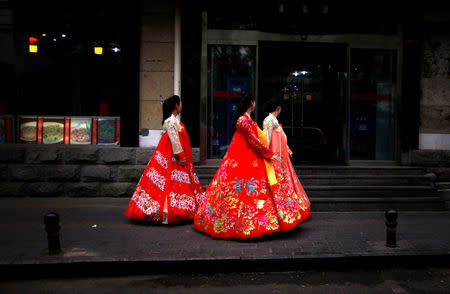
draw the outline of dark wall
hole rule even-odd
[[[138,146],[139,86],[140,7],[138,3],[131,2],[127,5],[113,5],[106,1],[97,1],[90,3],[61,2],[57,4],[51,3],[16,1],[14,7],[14,26],[15,48],[17,59],[16,69],[18,82],[17,93],[13,103],[9,103],[9,112],[13,114],[53,115],[69,116],[73,115],[90,116],[99,115],[100,102],[107,102],[109,106],[109,116],[121,116],[121,137],[123,146]],[[36,36],[39,40],[39,51],[36,55],[28,53],[28,36]],[[101,56],[93,54],[93,46],[95,42],[104,47],[104,52]],[[112,43],[116,43],[120,50],[119,54],[111,51]],[[67,34],[66,38],[61,37],[62,33]],[[41,36],[46,33],[46,37]]]
[[[403,42],[403,60],[402,95],[399,114],[400,148],[403,151],[413,150],[418,149],[420,118],[420,99],[422,95],[422,91],[420,83],[421,77],[421,65],[423,57],[423,34],[422,27],[416,23],[412,23],[404,25]]]
[[[200,94],[201,62],[201,49],[202,41],[201,37],[202,29],[202,12],[203,8],[201,4],[193,4],[192,2],[182,1],[181,36],[182,36],[181,51],[181,70],[182,96],[184,100],[182,120],[186,127],[189,134],[192,146],[197,148],[200,144],[200,121],[199,116]]]

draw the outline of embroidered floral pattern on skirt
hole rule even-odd
[[[195,211],[195,206],[196,208],[195,202],[195,198],[191,196],[189,196],[185,194],[180,195],[180,194],[172,192],[171,191],[169,195],[170,197],[170,204],[172,207],[176,207],[182,209],[191,211]]]
[[[132,199],[138,206],[142,208],[142,211],[152,219],[155,221],[160,221],[160,216],[159,212],[160,210],[160,206],[158,202],[149,197],[149,195],[145,193],[145,191],[139,186],[138,186],[133,194]]]
[[[171,175],[171,180],[178,181],[178,182],[190,184],[189,175],[185,172],[178,170],[172,170]]]
[[[158,163],[164,168],[167,169],[168,165],[168,162],[166,158],[157,150],[155,152],[155,158]]]
[[[200,183],[194,169],[190,143],[189,138],[182,123],[176,122],[180,125],[178,135],[171,134],[173,138],[177,137],[181,145],[173,144],[171,139],[167,131],[163,134],[153,155],[145,169],[133,194],[132,198],[124,212],[125,215],[136,220],[144,220],[170,223],[183,220],[192,219],[199,204],[204,198],[204,190]],[[186,160],[186,164],[182,165],[175,159],[181,155],[179,154],[175,156],[174,147],[178,151],[182,150],[182,155]]]
[[[165,182],[165,177],[159,174],[154,168],[150,168],[147,173],[146,175],[151,179],[156,186],[162,190],[164,190]]]
[[[256,123],[246,116],[241,116],[238,121],[237,128],[227,152],[212,181],[207,188],[205,198],[199,207],[194,219],[194,227],[216,238],[253,238],[280,230],[272,193],[268,186],[268,180],[264,158],[269,158],[273,155],[265,144],[258,139]]]

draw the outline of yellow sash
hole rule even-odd
[[[269,185],[272,186],[278,183],[277,182],[277,181],[272,163],[270,160],[264,159],[266,169],[269,181]],[[260,141],[268,147],[269,147],[265,133],[258,127],[257,126],[258,135],[258,139],[259,137]]]

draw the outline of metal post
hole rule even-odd
[[[57,254],[61,252],[60,241],[60,231],[59,218],[58,214],[54,213],[49,213],[44,216],[45,231],[47,232],[48,244],[49,254]]]
[[[397,218],[398,214],[396,210],[392,209],[388,209],[385,214],[386,220],[386,227],[387,231],[386,240],[386,246],[389,247],[396,247],[396,234]]]

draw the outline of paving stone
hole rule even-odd
[[[46,177],[46,169],[45,169],[38,165],[22,164],[12,164],[8,166],[9,170],[9,174],[10,180],[15,181],[45,181]]]
[[[141,176],[146,166],[144,165],[122,165],[124,166],[119,166],[118,171],[118,175],[117,180],[120,181],[136,182],[137,183]]]
[[[22,182],[0,182],[0,196],[12,197],[13,196],[22,196],[22,186],[26,184]]]
[[[416,165],[430,167],[450,167],[450,150],[413,150],[410,155],[411,163],[412,165]]]
[[[143,165],[147,165],[151,158],[156,148],[154,147],[146,147],[144,148],[140,148],[136,150],[136,164]]]
[[[6,164],[0,164],[0,181],[4,181],[8,180],[8,165]]]
[[[106,164],[122,164],[126,163],[131,164],[135,164],[136,162],[136,148],[128,148],[113,147],[109,148],[101,148],[99,151],[99,162]]]
[[[25,155],[25,147],[21,145],[17,145],[13,144],[14,145],[6,144],[1,144],[0,147],[0,162],[21,162],[23,163]]]
[[[49,165],[51,166],[46,166],[41,168],[46,168],[48,180],[53,181],[79,181],[80,179],[80,169],[81,169],[79,165]]]
[[[97,146],[83,146],[79,147],[71,146],[70,148],[66,148],[64,152],[64,159],[65,163],[93,163],[97,162],[99,149]]]
[[[85,181],[89,182],[100,181],[111,181],[114,179],[115,173],[114,175],[114,170],[115,168],[110,166],[104,165],[85,165],[87,166],[82,166],[81,171],[81,176],[84,182]]]
[[[64,149],[59,147],[54,146],[36,145],[29,145],[25,150],[25,163],[57,163],[62,162],[63,159]]]

